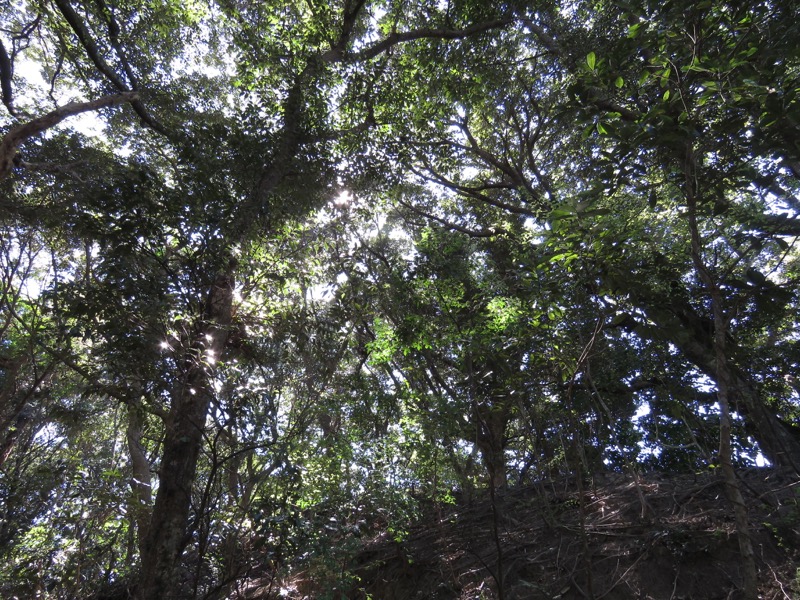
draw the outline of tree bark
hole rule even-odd
[[[13,71],[11,60],[2,41],[0,39],[0,92],[2,96],[2,101],[11,115],[16,117],[16,111],[13,105],[12,71]]]
[[[508,411],[504,406],[474,406],[474,418],[477,431],[475,440],[488,473],[491,489],[505,489],[507,485],[507,468],[505,453],[505,433],[509,418]]]
[[[211,380],[212,364],[221,355],[226,343],[232,318],[232,304],[234,279],[231,272],[218,277],[211,287],[203,312],[203,318],[194,343],[187,354],[184,377],[176,385],[167,424],[159,476],[159,484],[148,534],[143,545],[142,568],[136,596],[139,600],[176,599],[180,597],[180,582],[176,571],[182,553],[191,538],[191,531],[186,531],[191,505],[191,495],[209,407],[215,393]]]
[[[126,436],[132,467],[132,473],[130,485],[132,494],[131,519],[137,530],[138,547],[140,556],[144,555],[145,549],[144,544],[148,536],[152,505],[152,485],[150,469],[151,465],[141,445],[142,432],[144,424],[144,416],[140,406],[132,402],[128,407],[128,423],[126,431]]]

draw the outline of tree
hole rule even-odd
[[[125,221],[128,214],[153,208],[151,230],[139,230],[134,240],[109,237],[113,251],[102,258],[100,272],[111,267],[116,257],[130,266],[151,249],[149,264],[162,284],[153,286],[157,310],[135,315],[144,332],[153,333],[177,317],[184,323],[180,348],[169,360],[154,360],[151,346],[143,350],[152,362],[173,370],[162,373],[164,396],[150,396],[146,407],[164,419],[164,434],[152,517],[142,544],[142,568],[138,597],[178,593],[175,567],[192,534],[187,528],[198,461],[211,405],[217,394],[213,381],[216,362],[223,359],[234,322],[234,291],[238,268],[237,249],[256,237],[276,231],[285,218],[311,209],[330,188],[334,147],[369,125],[370,109],[366,105],[358,115],[326,115],[327,91],[344,82],[356,64],[382,60],[394,46],[420,39],[459,39],[504,25],[509,19],[495,16],[482,22],[468,22],[461,28],[445,26],[418,28],[414,11],[410,20],[390,10],[378,22],[360,1],[317,11],[282,5],[245,7],[223,4],[200,9],[167,4],[156,7],[135,4],[119,7],[100,2],[79,10],[67,0],[42,9],[34,33],[53,44],[36,49],[46,61],[48,47],[55,48],[52,87],[71,76],[82,78],[87,95],[110,88],[128,103],[153,135],[140,136],[126,124],[127,143],[137,147],[140,165],[129,163],[130,174],[145,180],[124,191],[100,187],[93,190],[99,203],[125,203],[122,211],[103,205],[99,217]],[[201,78],[235,104],[238,83],[243,100],[241,125],[227,126],[240,119],[194,85],[187,85],[188,70],[160,71],[154,56],[136,49],[159,47],[158,62],[191,60],[179,47],[190,40],[207,53],[239,54],[235,83],[226,71],[214,80]],[[110,325],[103,341],[118,349],[119,321],[106,307],[111,300],[125,313],[129,303],[153,305],[153,294],[124,295],[129,281],[113,282],[113,271],[97,281],[102,286],[123,284],[120,294],[97,308],[85,304],[73,315],[80,322],[92,317]],[[65,106],[21,128],[12,128],[4,138],[6,168],[25,139],[50,127],[64,115],[102,107],[106,101]],[[150,385],[125,372],[145,357],[127,358],[129,368],[115,375],[125,383],[113,396],[129,405],[133,415],[141,407],[136,396]],[[89,247],[98,241],[96,229],[75,206],[80,232]],[[303,175],[303,202],[297,202],[299,175]],[[134,420],[131,447],[136,454],[137,428]],[[192,31],[205,30],[213,35],[202,40]],[[222,31],[211,26],[219,18],[226,24]],[[147,185],[150,178],[161,182],[157,189]],[[66,286],[77,299],[75,281]],[[17,161],[24,170],[33,161]],[[132,206],[130,192],[136,193],[138,202]]]
[[[333,3],[54,2],[17,4],[0,17],[0,80],[4,110],[0,124],[0,217],[4,229],[0,431],[4,510],[21,534],[3,533],[3,552],[21,566],[41,565],[48,542],[70,538],[61,570],[75,581],[117,581],[137,564],[137,598],[226,594],[248,570],[247,552],[274,562],[311,539],[303,511],[327,516],[336,498],[341,536],[374,506],[391,505],[395,531],[417,501],[408,488],[435,499],[476,484],[479,453],[492,489],[552,471],[723,466],[736,508],[746,559],[746,514],[735,494],[734,468],[763,457],[797,474],[800,461],[796,391],[797,178],[797,57],[792,6],[768,3],[508,3],[345,0]],[[91,486],[69,472],[85,462],[99,475]],[[27,569],[26,592],[51,584]],[[103,136],[78,132],[90,114]],[[25,62],[39,65],[44,79],[22,74]],[[78,510],[87,498],[98,499],[101,511]],[[752,598],[755,573],[749,572],[745,589]],[[82,543],[100,539],[95,553]]]
[[[583,123],[583,140],[562,131],[561,144],[579,154],[566,159],[579,178],[573,178],[556,167],[543,172],[536,159],[538,126],[543,117],[513,103],[514,94],[487,110],[498,114],[487,133],[471,124],[472,105],[448,108],[455,126],[442,131],[443,142],[422,157],[421,173],[462,195],[516,214],[536,216],[529,199],[558,197],[566,182],[574,182],[573,190],[550,215],[580,232],[573,237],[561,226],[552,230],[565,237],[562,247],[577,260],[589,258],[598,296],[609,293],[635,302],[702,371],[717,382],[721,424],[719,457],[737,515],[743,556],[749,567],[744,584],[746,597],[755,597],[755,572],[748,543],[746,516],[731,465],[729,402],[732,393],[741,399],[742,411],[771,459],[797,472],[795,456],[798,448],[790,421],[777,418],[742,375],[734,374],[727,337],[733,333],[731,324],[748,295],[772,294],[785,307],[792,295],[778,283],[768,281],[754,263],[771,264],[771,273],[779,272],[789,246],[756,226],[758,241],[752,245],[731,244],[726,234],[737,227],[754,227],[753,218],[784,221],[783,233],[794,219],[774,215],[760,187],[776,181],[775,195],[792,207],[797,202],[791,193],[795,147],[764,131],[781,122],[793,128],[795,62],[775,72],[771,52],[759,53],[766,40],[786,25],[780,10],[765,4],[752,9],[712,3],[699,6],[574,7],[571,16],[563,16],[555,9],[519,14],[536,44],[567,73],[572,102],[561,104],[554,118],[559,123],[565,114]],[[660,291],[649,295],[642,277],[629,277],[642,253],[629,250],[625,267],[618,270],[616,261],[625,253],[622,237],[615,239],[605,231],[607,210],[615,210],[613,229],[621,224],[618,205],[627,198],[643,198],[656,210],[677,196],[687,212],[668,231],[687,241],[683,252],[669,239],[665,250],[654,257],[681,272],[673,283],[672,308],[667,310]],[[751,99],[765,90],[759,82],[781,82],[779,95],[785,102],[771,102],[765,111]],[[471,181],[463,181],[465,165],[479,165]],[[437,152],[439,147],[456,149],[456,162]],[[517,68],[511,81],[526,81],[523,69]],[[635,229],[622,228],[626,238],[642,235]],[[509,190],[516,190],[522,198],[508,197]],[[748,239],[742,229],[733,238]],[[692,300],[704,306],[701,310],[691,307]],[[785,250],[770,249],[770,242]]]

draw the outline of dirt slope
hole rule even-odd
[[[427,520],[412,527],[409,537],[399,543],[382,534],[365,543],[348,567],[356,582],[348,592],[335,592],[309,577],[282,585],[283,598],[343,598],[384,600],[437,599],[622,600],[703,600],[736,598],[741,575],[731,511],[718,476],[711,474],[670,477],[609,475],[579,484],[574,481],[549,482],[515,489],[496,496],[495,501],[485,497],[453,507],[432,510]],[[762,599],[800,599],[800,484],[773,471],[753,470],[742,474],[742,485],[749,507]]]

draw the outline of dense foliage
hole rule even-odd
[[[567,473],[719,470],[727,483],[745,562],[752,557],[734,470],[766,463],[800,475],[800,349],[797,324],[800,216],[800,29],[796,1],[538,2],[343,0],[325,2],[0,0],[0,396],[0,596],[68,599],[125,589],[138,598],[223,598],[246,580],[268,579],[305,560],[319,577],[342,583],[342,559],[364,531],[381,527],[400,539],[418,512],[486,487],[493,490]]]

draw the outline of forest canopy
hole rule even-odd
[[[743,565],[754,561],[737,471],[754,466],[800,475],[800,341],[798,296],[800,215],[800,30],[797,2],[697,0],[554,1],[394,0],[276,1],[0,0],[0,592],[7,598],[90,598],[121,585],[135,598],[224,598],[257,569],[274,572],[375,521],[399,539],[422,508],[481,490],[503,490],[560,475],[719,472],[737,528]],[[745,571],[742,597],[755,598],[755,570]]]

